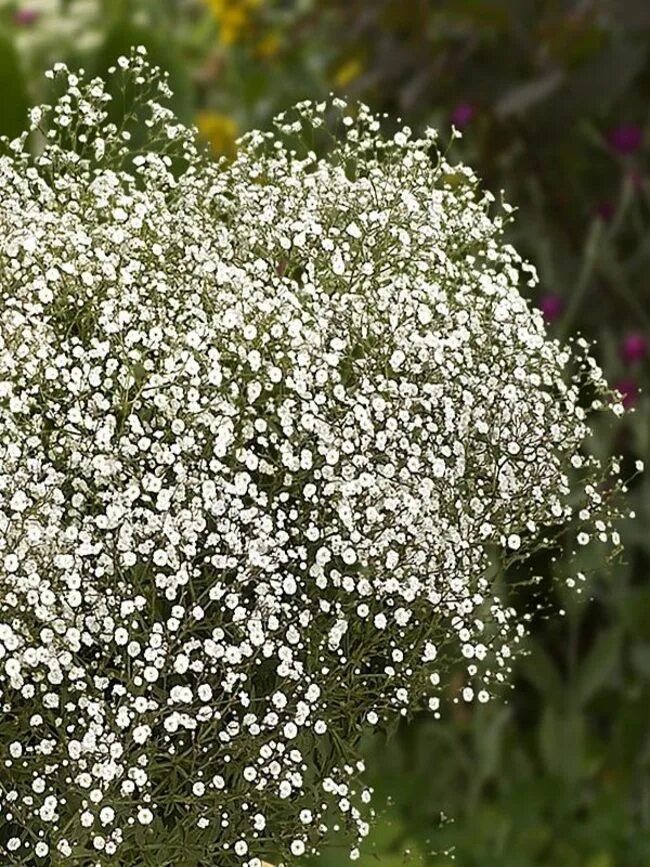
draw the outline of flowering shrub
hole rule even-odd
[[[438,155],[433,130],[414,141],[407,127],[386,138],[365,106],[301,103],[268,133],[252,132],[240,139],[234,162],[207,160],[168,108],[166,80],[137,51],[111,69],[111,88],[58,65],[51,75],[68,88],[55,105],[31,109],[29,133],[6,145],[0,161],[0,455],[0,686],[4,717],[0,731],[3,864],[259,865],[262,858],[294,860],[313,851],[332,831],[347,834],[354,858],[372,815],[356,749],[361,734],[426,705],[438,716],[454,670],[464,672],[460,698],[485,702],[505,681],[526,622],[499,588],[533,551],[570,532],[578,543],[616,548],[618,464],[604,466],[584,448],[591,414],[623,411],[581,339],[567,347],[546,338],[541,312],[531,309],[517,288],[536,274],[500,236],[508,214],[492,216],[493,196],[480,190],[473,172]],[[118,98],[125,118],[113,123],[108,111]]]

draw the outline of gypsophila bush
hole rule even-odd
[[[111,88],[57,66],[51,75],[68,89],[53,107],[33,108],[29,133],[6,145],[0,161],[0,544],[1,848],[3,865],[188,865],[258,867],[264,857],[295,862],[337,831],[348,838],[355,858],[372,814],[356,747],[362,733],[424,706],[441,713],[453,670],[463,669],[462,699],[486,701],[506,678],[526,621],[495,588],[535,550],[570,532],[577,543],[617,548],[615,493],[622,488],[616,463],[603,467],[585,450],[591,412],[622,411],[582,341],[568,347],[547,339],[541,319],[518,292],[535,274],[501,238],[503,220],[468,168],[450,165],[436,152],[434,132],[415,142],[406,128],[389,138],[364,106],[300,104],[269,133],[253,132],[240,139],[237,159],[213,164],[194,148],[193,137],[165,108],[166,80],[136,51],[110,71]],[[124,106],[121,126],[107,119],[114,103]]]

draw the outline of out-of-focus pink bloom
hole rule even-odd
[[[13,16],[14,23],[18,25],[27,27],[33,25],[39,17],[39,13],[37,10],[26,8],[16,10]]]
[[[637,403],[639,395],[639,388],[637,382],[633,379],[629,377],[625,377],[615,383],[614,388],[621,393],[623,406],[627,409],[632,407]]]
[[[627,174],[633,190],[637,193],[642,192],[644,188],[646,183],[646,179],[642,173],[635,169],[631,169]]]
[[[624,337],[620,349],[621,358],[627,363],[630,364],[644,360],[648,354],[648,341],[646,335],[640,332],[631,332]]]
[[[550,293],[542,296],[538,302],[538,306],[542,313],[545,320],[550,323],[556,321],[561,315],[564,309],[564,301],[560,296]]]
[[[470,123],[476,114],[476,109],[474,105],[468,102],[459,102],[452,110],[450,116],[450,120],[453,125],[459,129],[463,128]]]
[[[606,200],[601,202],[596,206],[595,211],[596,216],[597,216],[605,222],[609,222],[613,219],[616,209],[614,204],[611,200]]]
[[[607,133],[606,138],[609,145],[615,152],[621,155],[628,155],[636,152],[643,145],[643,131],[640,126],[633,124],[621,124],[611,128]]]

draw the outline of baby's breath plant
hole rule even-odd
[[[295,864],[339,832],[356,858],[373,814],[357,748],[362,735],[425,706],[437,717],[453,699],[487,701],[506,680],[527,621],[506,593],[509,578],[533,552],[567,534],[578,543],[617,549],[615,493],[624,488],[616,462],[604,466],[586,448],[592,413],[622,412],[583,340],[564,346],[546,336],[541,316],[519,292],[536,274],[501,237],[505,220],[469,169],[451,165],[437,152],[433,130],[414,141],[407,127],[388,137],[365,106],[301,103],[266,132],[243,135],[234,161],[211,162],[166,107],[166,78],[137,51],[110,70],[110,85],[57,65],[52,75],[66,90],[55,104],[32,109],[29,130],[0,156],[0,758],[2,865],[79,865],[260,867],[262,860]],[[451,673],[462,670],[459,694],[450,696]]]

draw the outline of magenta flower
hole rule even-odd
[[[595,215],[605,222],[609,222],[613,219],[616,209],[614,203],[609,200],[605,200],[599,203],[598,203],[595,209]]]
[[[450,116],[450,120],[453,125],[459,129],[463,128],[470,123],[476,114],[476,109],[474,105],[468,102],[459,102],[452,110]]]
[[[642,173],[635,169],[633,169],[628,172],[627,176],[629,179],[633,189],[635,193],[643,192],[646,183],[646,179]]]
[[[606,138],[608,143],[612,150],[621,155],[628,155],[636,152],[643,145],[643,131],[640,126],[633,124],[621,124],[611,128],[607,133]]]
[[[16,10],[13,17],[14,23],[18,25],[27,27],[33,25],[39,17],[39,13],[37,10],[26,8]]]
[[[629,364],[642,361],[648,356],[648,341],[646,335],[640,332],[631,332],[624,337],[620,349],[620,354],[623,361]]]
[[[630,377],[624,377],[615,383],[614,388],[621,393],[623,406],[627,409],[631,408],[637,403],[639,395],[639,388],[637,382]]]
[[[549,293],[544,295],[539,299],[538,306],[541,311],[546,322],[550,323],[556,321],[561,315],[564,309],[564,302],[562,298],[555,294]]]

